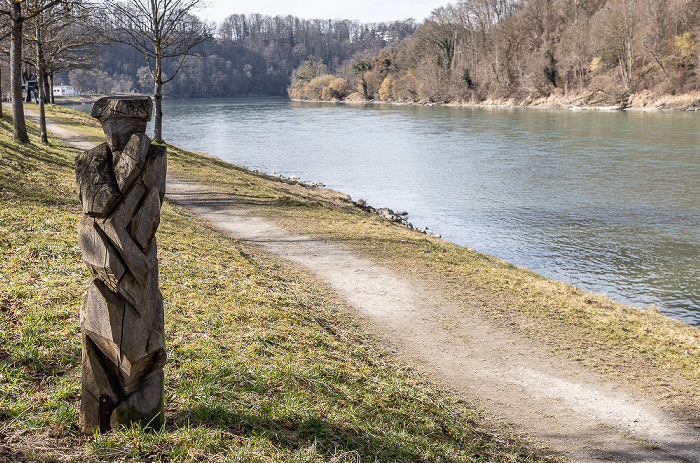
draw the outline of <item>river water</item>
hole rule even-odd
[[[656,305],[666,314],[700,325],[700,115],[690,113],[610,112],[525,109],[509,109],[298,103],[279,98],[249,98],[230,100],[186,100],[164,102],[164,139],[187,149],[202,151],[253,169],[319,182],[376,206],[408,211],[410,223],[436,231],[448,240],[509,261],[546,275],[636,306]]]

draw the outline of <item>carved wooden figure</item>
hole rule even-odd
[[[159,429],[163,423],[163,367],[166,361],[163,302],[158,283],[158,265],[155,235],[160,219],[160,211],[165,191],[166,169],[166,147],[153,145],[145,132],[147,122],[151,119],[152,103],[150,97],[138,98],[104,98],[95,103],[91,114],[102,123],[107,142],[76,156],[76,178],[84,215],[79,225],[79,239],[83,257],[93,276],[84,295],[81,310],[82,356],[83,369],[80,425],[83,433],[91,433],[97,429],[104,433],[115,426],[135,423]]]

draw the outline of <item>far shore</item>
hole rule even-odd
[[[553,96],[518,101],[514,99],[498,99],[464,103],[454,102],[425,102],[370,100],[365,99],[356,92],[341,100],[313,100],[291,99],[296,102],[335,103],[352,104],[377,104],[411,106],[437,106],[471,108],[512,109],[533,109],[612,112],[617,111],[683,112],[695,112],[700,111],[700,92],[677,95],[658,95],[646,91],[630,95],[627,101],[612,104],[603,100],[592,103],[580,104],[574,102],[587,98],[578,94],[569,97],[559,96]]]
[[[487,103],[443,103],[421,102],[405,102],[374,100],[313,100],[291,99],[289,100],[300,103],[330,103],[354,105],[362,105],[366,104],[375,105],[418,106],[432,107],[434,106],[462,108],[493,109],[530,109],[553,110],[584,111],[610,112],[627,111],[654,112],[700,112],[700,101],[698,102],[699,106],[688,107],[644,106],[610,105],[599,106],[597,105],[569,105],[561,103],[531,104]]]

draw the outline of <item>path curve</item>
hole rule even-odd
[[[673,462],[683,460],[700,463],[700,432],[690,423],[673,418],[649,401],[619,385],[610,382],[568,360],[552,357],[552,353],[528,340],[490,325],[486,320],[473,318],[466,320],[458,308],[436,290],[426,287],[424,282],[397,274],[364,258],[342,245],[291,233],[260,217],[230,196],[213,193],[200,184],[172,177],[168,179],[167,194],[169,200],[191,210],[231,236],[259,246],[264,250],[303,267],[336,290],[356,311],[369,327],[388,341],[405,357],[419,363],[418,367],[484,407],[501,415],[521,432],[528,434],[576,462],[620,461],[635,462]]]
[[[170,176],[166,193],[169,200],[191,210],[231,236],[259,246],[264,250],[303,267],[336,290],[353,308],[366,325],[418,368],[487,409],[499,414],[520,432],[529,435],[576,462],[622,461],[627,462],[669,462],[686,461],[700,463],[700,431],[696,424],[674,418],[647,399],[568,360],[555,357],[543,347],[472,316],[468,319],[446,297],[417,279],[404,276],[371,262],[344,246],[291,233],[260,217],[231,197],[210,192],[200,184]],[[93,147],[69,129],[48,121],[48,129],[58,137],[81,149]],[[37,119],[36,113],[27,110],[29,119]]]
[[[95,145],[81,138],[74,130],[57,124],[47,117],[46,121],[47,131],[51,133],[56,137],[79,149],[88,150],[95,146]],[[28,108],[25,106],[24,110],[26,118],[39,125],[39,111],[32,108]]]

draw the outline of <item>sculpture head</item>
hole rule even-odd
[[[98,119],[102,126],[109,146],[112,151],[122,151],[134,133],[145,133],[148,121],[152,118],[152,101],[150,97],[105,97],[97,101],[94,105],[91,113],[92,117]]]

